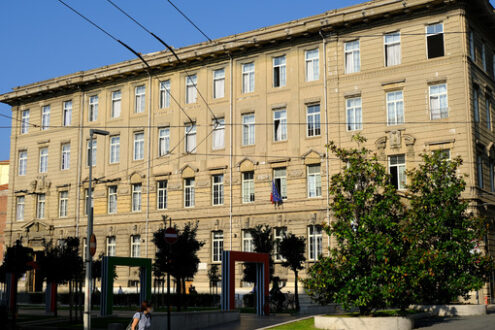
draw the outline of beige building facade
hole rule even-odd
[[[93,146],[96,157],[93,164],[95,225],[99,254],[150,257],[156,253],[151,234],[163,226],[162,215],[167,214],[179,228],[189,221],[199,221],[199,239],[206,243],[199,253],[201,261],[194,283],[199,291],[208,291],[207,270],[220,261],[220,250],[227,249],[248,251],[253,247],[248,230],[261,223],[273,226],[276,240],[288,231],[306,237],[308,266],[326,253],[331,241],[322,230],[322,224],[331,221],[328,188],[329,177],[343,166],[324,147],[330,141],[350,147],[353,134],[361,133],[388,168],[397,186],[401,189],[407,179],[403,171],[417,166],[422,152],[440,149],[464,159],[463,172],[468,175],[465,197],[472,200],[473,210],[484,214],[493,225],[495,196],[493,104],[495,85],[495,41],[492,36],[495,17],[488,1],[448,1],[426,0],[393,1],[379,0],[175,50],[180,62],[167,50],[143,56],[153,69],[148,71],[138,59],[15,88],[12,92],[0,96],[0,101],[12,105],[11,163],[6,242],[9,246],[19,239],[36,250],[47,240],[75,236],[86,239],[85,199],[87,195],[89,128],[109,130],[110,136],[98,136]],[[138,278],[136,271],[119,268],[117,285],[132,286]],[[276,275],[289,282],[293,281],[291,273],[277,264]],[[495,255],[493,233],[486,238],[486,250]],[[274,187],[285,201],[273,205],[271,197]],[[37,290],[41,286],[28,278],[26,289]],[[493,280],[481,294],[494,293]]]

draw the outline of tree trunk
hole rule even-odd
[[[73,318],[72,311],[73,313],[72,302],[72,293],[73,281],[71,280],[69,280],[69,313],[69,319],[72,323]]]
[[[295,288],[294,286],[295,292],[295,305],[296,311],[298,311],[300,310],[300,306],[298,292],[298,271],[295,271]]]
[[[182,301],[181,296],[181,292],[182,288],[181,284],[181,280],[182,279],[178,278],[176,280],[176,288],[177,306],[177,311],[181,311],[181,305]]]

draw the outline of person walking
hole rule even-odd
[[[144,300],[141,304],[140,310],[134,314],[130,329],[131,330],[146,330],[150,329],[151,325],[151,317],[152,307],[150,303]]]

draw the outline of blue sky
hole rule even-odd
[[[132,54],[92,26],[70,11],[56,0],[0,0],[0,94],[10,91],[12,87],[134,58]],[[363,2],[363,0],[252,0],[248,1],[224,0],[175,0],[174,2],[185,12],[212,38],[216,38],[246,31],[320,13],[331,9],[343,7]],[[166,0],[112,0],[130,13],[152,31],[174,47],[178,47],[204,41],[204,37],[185,21]],[[64,0],[138,51],[144,53],[162,50],[162,46],[104,0]],[[9,159],[9,148],[10,128],[0,128],[0,159]],[[0,103],[0,114],[10,114],[10,107]],[[0,126],[11,126],[10,120],[0,117]]]

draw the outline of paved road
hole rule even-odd
[[[261,328],[276,324],[281,323],[299,318],[301,316],[292,316],[288,314],[284,314],[265,316],[258,316],[254,314],[244,314],[240,313],[240,321],[227,323],[221,326],[212,327],[205,329],[212,330],[252,330]]]
[[[469,317],[447,318],[438,318],[434,319],[418,320],[416,323],[416,329],[421,330],[495,330],[495,314],[489,314],[485,316]]]

